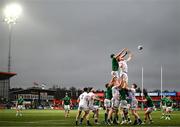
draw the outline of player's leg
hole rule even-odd
[[[99,115],[99,110],[98,107],[95,111],[95,115],[94,119],[96,120],[94,120],[95,124],[100,124],[98,123]]]
[[[81,117],[82,112],[83,110],[83,106],[79,106],[78,108],[78,112],[76,116],[76,125],[78,125],[79,120]]]
[[[161,118],[159,119],[164,119],[166,115],[166,107],[164,106],[161,107],[162,113]]]
[[[171,118],[170,117],[171,111],[171,107],[167,107],[166,111],[167,109],[166,114],[166,120],[170,120]]]
[[[22,115],[22,113],[23,105],[20,105],[20,108],[19,113],[21,117]]]
[[[122,115],[121,113],[122,119],[121,125],[126,123],[127,121],[126,120],[126,116],[125,109],[123,108],[121,108],[122,112],[121,111]]]
[[[152,118],[152,114],[151,116],[152,110],[150,113],[149,111],[148,118],[149,120],[149,124],[153,123]]]
[[[64,105],[64,116],[66,119],[67,115],[67,105]]]
[[[111,120],[113,112],[113,107],[111,107],[108,113],[107,124],[110,125],[111,125]]]
[[[170,107],[169,112],[169,120],[171,120],[172,107]]]
[[[106,107],[105,110],[104,119],[106,125],[107,123],[108,116],[109,110],[110,109]]]
[[[145,114],[144,119],[143,125],[144,124],[145,124],[148,118],[149,110],[149,108],[147,108],[147,111],[146,109],[144,116]]]
[[[67,108],[67,117],[69,117],[70,107],[70,105],[68,105]]]
[[[111,107],[110,100],[106,99],[104,101],[105,112],[104,115],[104,121],[106,125],[107,123],[108,115],[110,107]]]
[[[85,114],[83,118],[86,118],[87,124],[87,126],[91,126],[89,119],[89,112],[91,111],[88,110],[84,112],[86,113]]]
[[[117,125],[118,124],[117,120],[118,122],[118,108],[115,108],[114,111],[114,115],[113,124]]]
[[[139,126],[142,122],[142,120],[141,120],[139,115],[137,111],[138,103],[138,101],[136,100],[132,100],[130,105],[131,111],[131,112],[135,119],[134,124],[134,125],[138,124]]]
[[[19,104],[16,109],[16,116],[20,115],[19,114],[19,109],[20,111],[19,106]]]
[[[76,116],[76,125],[78,125],[78,122],[81,116],[82,110],[78,109],[78,112]]]

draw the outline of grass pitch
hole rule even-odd
[[[50,126],[48,127],[55,126],[75,126],[75,117],[77,112],[78,111],[74,110],[70,112],[70,117],[68,118],[64,118],[64,111],[58,110],[23,110],[23,115],[22,117],[18,116],[18,117],[15,116],[16,112],[15,110],[2,110],[1,108],[0,113],[0,126],[6,127],[7,126],[32,126],[30,127],[39,126]],[[142,125],[145,126],[180,126],[180,112],[176,111],[175,110],[172,114],[172,120],[160,120],[161,112],[159,111],[154,111],[152,114],[153,119],[154,123],[150,125]],[[107,126],[103,124],[104,116],[104,111],[100,111],[100,121],[99,121],[101,124],[97,126]],[[144,111],[141,111],[139,112],[142,119],[144,119]],[[95,126],[93,123],[93,119],[91,114],[91,123]],[[124,126],[133,126],[131,125],[123,125]],[[85,121],[83,125],[87,125],[85,123]],[[133,122],[133,118],[131,115],[132,120]],[[118,125],[118,126],[122,126],[122,125]]]

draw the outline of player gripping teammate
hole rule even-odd
[[[165,95],[161,100],[160,107],[161,105],[162,114],[160,119],[161,119],[165,118],[166,114],[166,105],[167,97]]]
[[[148,118],[149,120],[149,124],[151,124],[153,122],[152,119],[151,113],[154,111],[154,106],[153,102],[151,98],[148,94],[146,90],[143,91],[145,98],[144,102],[145,100],[147,105],[147,110],[145,112],[145,116],[143,124],[145,124],[147,120]]]
[[[106,125],[107,123],[108,115],[111,108],[111,104],[112,94],[112,85],[114,84],[110,83],[108,83],[104,86],[106,87],[105,96],[104,104],[105,110],[105,117],[104,115],[105,121],[104,119]]]
[[[118,122],[118,110],[120,101],[119,98],[119,93],[120,85],[117,77],[113,77],[110,83],[113,87],[112,88],[112,95],[111,104],[112,102],[110,110],[108,114],[108,121],[107,119],[108,125],[111,125],[111,119],[113,112],[114,114],[114,118],[113,122],[114,124],[118,124],[117,120]]]
[[[22,116],[22,111],[24,99],[23,100],[22,96],[20,96],[17,101],[16,104],[16,116],[19,116],[17,115]]]
[[[88,92],[89,101],[89,105],[88,105],[90,110],[95,114],[94,116],[95,124],[99,124],[98,121],[99,113],[98,115],[99,112],[97,111],[99,111],[96,105],[95,107],[94,104],[95,100],[100,101],[100,100],[97,96],[96,94],[95,96],[95,89],[93,88],[91,88],[89,94]]]
[[[67,95],[69,94],[67,92],[66,95],[62,100],[63,100],[62,103],[63,107],[64,105],[65,114],[65,118],[69,117],[70,108],[70,104],[71,106],[72,104],[71,98]]]
[[[169,120],[171,120],[171,114],[172,110],[173,102],[170,97],[171,96],[168,96],[166,102],[166,118],[164,119]]]
[[[129,106],[128,108],[127,97],[127,89],[126,88],[122,88],[119,90],[120,96],[120,107],[119,105],[121,112],[122,120],[121,124],[126,124],[126,123],[130,124],[131,122],[130,118],[128,114]]]
[[[88,92],[87,94],[88,90],[89,89],[85,88],[83,90],[84,92],[79,96],[78,100],[77,100],[79,104],[78,111],[76,118],[76,127],[78,124],[79,119],[81,116],[82,111],[84,111],[84,115],[83,116],[80,120],[80,125],[82,125],[83,120],[86,119],[87,121],[87,125],[90,126],[91,125],[89,121],[89,109],[88,105],[89,101]]]

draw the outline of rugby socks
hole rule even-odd
[[[90,123],[88,119],[87,121],[87,125],[90,126],[92,125]]]
[[[78,121],[76,121],[76,127],[78,125]]]
[[[82,124],[83,120],[83,118],[80,119],[80,124]]]
[[[96,120],[93,122],[98,123],[98,119],[94,119]]]
[[[105,117],[103,118],[105,118],[105,122],[107,122],[107,119],[108,115],[109,114],[105,113]]]

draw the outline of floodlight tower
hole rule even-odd
[[[12,34],[12,29],[13,25],[15,25],[16,24],[18,19],[22,12],[22,9],[20,5],[15,3],[12,3],[6,6],[5,7],[3,11],[4,21],[5,22],[8,24],[9,28],[9,35],[8,39],[9,43],[8,50],[8,72],[11,72],[11,50]],[[8,88],[9,90],[10,88],[10,80],[9,78],[7,82]]]
[[[9,42],[8,57],[8,72],[11,72],[11,50],[12,34],[12,30],[13,24],[14,26],[17,22],[17,21],[19,18],[22,12],[22,9],[20,5],[15,3],[11,3],[13,4],[10,4],[5,7],[3,13],[4,11],[4,21],[8,24],[9,28],[9,36],[8,40],[9,38]]]

